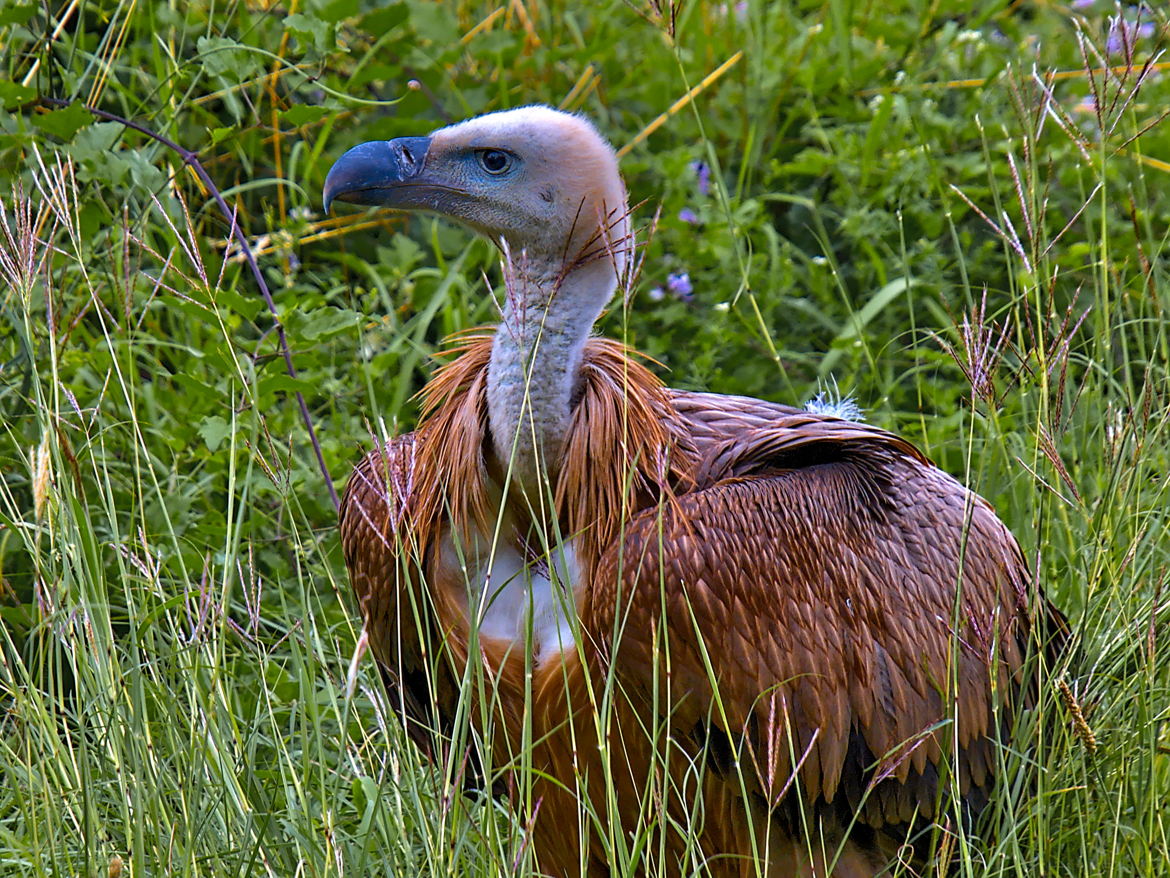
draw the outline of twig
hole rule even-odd
[[[274,322],[287,374],[294,379],[298,378],[283,325],[273,299],[246,236],[236,221],[235,212],[230,209],[216,185],[204,168],[197,155],[164,136],[136,122],[94,107],[82,104],[87,111],[98,118],[117,123],[143,134],[173,151],[190,167],[210,193],[230,227],[231,232],[250,267],[253,276]],[[340,500],[324,459],[320,443],[317,437],[305,399],[299,390],[294,390],[295,396],[329,494],[335,509],[340,509]],[[62,107],[71,105],[70,101],[41,96],[34,104]]]

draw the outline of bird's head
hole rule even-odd
[[[587,119],[543,106],[530,106],[477,117],[436,131],[426,137],[405,137],[359,144],[339,158],[327,175],[324,192],[325,209],[335,200],[438,214],[462,223],[532,263],[558,271],[571,270],[575,262],[608,260],[620,275],[629,245],[626,197],[614,151]]]

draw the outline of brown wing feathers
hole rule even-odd
[[[931,817],[939,762],[954,737],[963,791],[986,784],[991,713],[989,671],[1005,693],[1022,660],[1016,594],[1024,576],[1014,544],[985,505],[931,466],[901,440],[870,428],[798,415],[776,423],[752,450],[741,437],[716,447],[704,462],[704,471],[728,476],[679,499],[678,509],[646,513],[631,524],[620,552],[613,549],[603,560],[591,606],[603,631],[612,613],[627,614],[626,659],[615,658],[618,674],[632,690],[651,691],[650,645],[630,641],[657,619],[676,635],[670,651],[671,671],[690,703],[676,706],[682,725],[702,723],[715,690],[704,661],[688,629],[703,637],[708,655],[720,656],[719,694],[724,705],[733,705],[722,733],[755,749],[754,762],[775,762],[775,745],[763,730],[785,735],[777,775],[786,779],[793,763],[803,758],[800,777],[809,798],[832,801],[848,763],[852,771],[850,805],[860,804],[859,782],[885,772],[889,779],[874,786],[861,818],[874,826],[909,820],[916,807]],[[957,735],[945,724],[958,678]],[[955,584],[961,592],[958,631],[951,635]],[[664,606],[658,593],[660,577],[672,587]],[[995,660],[986,634],[996,635]],[[780,699],[779,719],[774,714],[773,694]]]

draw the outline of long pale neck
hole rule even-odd
[[[609,261],[600,259],[580,267],[559,280],[554,270],[544,270],[530,262],[510,272],[502,320],[494,339],[488,373],[488,419],[496,451],[504,465],[511,467],[513,483],[526,490],[541,487],[543,474],[555,478],[570,423],[572,399],[590,329],[614,292],[617,277]]]

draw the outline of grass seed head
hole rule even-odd
[[[1057,684],[1062,700],[1072,719],[1074,733],[1084,746],[1090,755],[1094,755],[1098,748],[1098,743],[1095,735],[1084,716],[1082,709],[1066,680],[1060,679]]]

